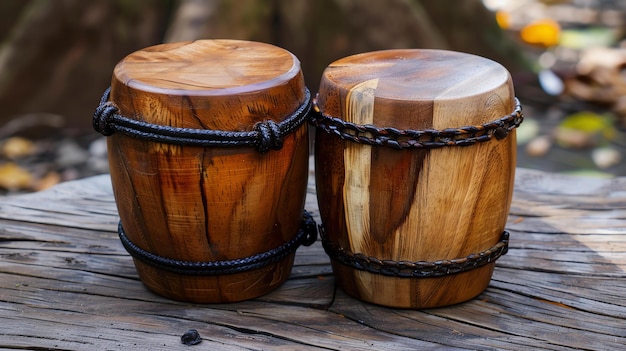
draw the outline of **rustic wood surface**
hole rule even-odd
[[[0,198],[0,349],[105,350],[188,350],[179,337],[189,329],[197,329],[204,341],[191,349],[220,350],[519,350],[623,350],[626,346],[626,179],[590,179],[518,169],[514,197],[507,227],[511,234],[511,250],[498,261],[490,286],[474,300],[448,307],[422,310],[392,309],[369,304],[349,297],[335,286],[330,264],[319,243],[298,249],[293,270],[287,282],[272,293],[250,301],[227,304],[206,305],[177,302],[160,297],[148,291],[139,280],[131,259],[117,238],[116,229],[118,218],[108,174],[66,183],[41,193]],[[307,205],[319,221],[312,176],[310,172]]]

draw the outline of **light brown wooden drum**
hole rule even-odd
[[[124,231],[129,239],[140,248],[161,257],[184,261],[203,262],[235,260],[272,250],[292,240],[298,231],[303,212],[308,170],[308,132],[306,122],[284,138],[282,149],[262,153],[251,147],[217,147],[181,145],[143,140],[118,132],[108,138],[110,169],[114,193]],[[253,131],[256,123],[269,120],[280,122],[304,104],[306,91],[299,61],[288,51],[268,44],[230,40],[203,40],[154,46],[130,54],[114,68],[110,99],[123,116],[156,125],[203,130],[232,131]],[[237,301],[257,297],[279,286],[290,274],[294,257],[293,253],[278,262],[251,271],[222,275],[191,275],[159,269],[135,258],[136,268],[143,283],[154,292],[172,299],[204,303]]]
[[[516,157],[515,131],[466,146],[445,146],[437,148],[415,148],[394,149],[391,144],[373,145],[351,141],[349,133],[340,137],[334,131],[326,132],[318,128],[316,135],[315,161],[318,202],[328,243],[347,252],[381,260],[417,262],[433,262],[458,259],[496,247],[501,240],[511,203]],[[511,114],[516,106],[511,78],[506,69],[496,62],[474,55],[438,50],[390,50],[356,55],[338,60],[327,67],[322,77],[316,104],[323,115],[361,126],[388,127],[400,130],[440,130],[485,124]],[[474,298],[487,287],[493,273],[494,262],[457,274],[425,278],[389,276],[355,268],[332,259],[332,263],[339,285],[349,294],[362,300],[388,306],[408,308],[424,308],[454,304]],[[359,137],[373,138],[373,134],[365,131]]]

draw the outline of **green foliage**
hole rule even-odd
[[[606,139],[613,139],[615,135],[615,132],[613,116],[597,114],[593,112],[586,111],[582,111],[568,116],[560,123],[560,127],[588,133],[601,133]]]

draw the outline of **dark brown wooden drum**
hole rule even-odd
[[[94,127],[108,137],[110,169],[114,193],[120,216],[120,238],[133,257],[140,279],[152,291],[172,299],[204,303],[240,301],[262,295],[277,287],[286,280],[291,271],[296,247],[311,238],[311,233],[301,229],[308,170],[308,137],[306,120],[310,102],[298,59],[286,50],[268,44],[231,40],[202,40],[159,45],[134,52],[118,63],[113,73],[110,97],[106,94],[94,118]]]
[[[521,108],[517,102],[509,73],[498,63],[474,55],[438,50],[390,50],[356,55],[338,60],[327,67],[323,74],[312,120],[317,127],[315,153],[317,196],[323,224],[323,242],[340,286],[349,294],[362,300],[388,306],[408,308],[424,308],[454,304],[473,298],[487,288],[493,272],[495,260],[507,251],[508,234],[504,231],[512,198],[516,153],[515,128],[522,122]]]

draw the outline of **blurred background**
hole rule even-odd
[[[91,128],[92,114],[103,92],[109,86],[114,65],[129,53],[159,43],[211,38],[232,38],[266,42],[286,48],[300,59],[307,84],[311,91],[316,91],[323,69],[334,60],[360,52],[397,48],[432,48],[453,50],[480,55],[502,63],[512,73],[517,95],[523,104],[526,120],[518,132],[518,167],[602,177],[626,176],[626,139],[624,135],[626,124],[626,1],[609,0],[284,0],[25,0],[0,2],[0,195],[42,190],[60,182],[108,172],[105,140]]]

